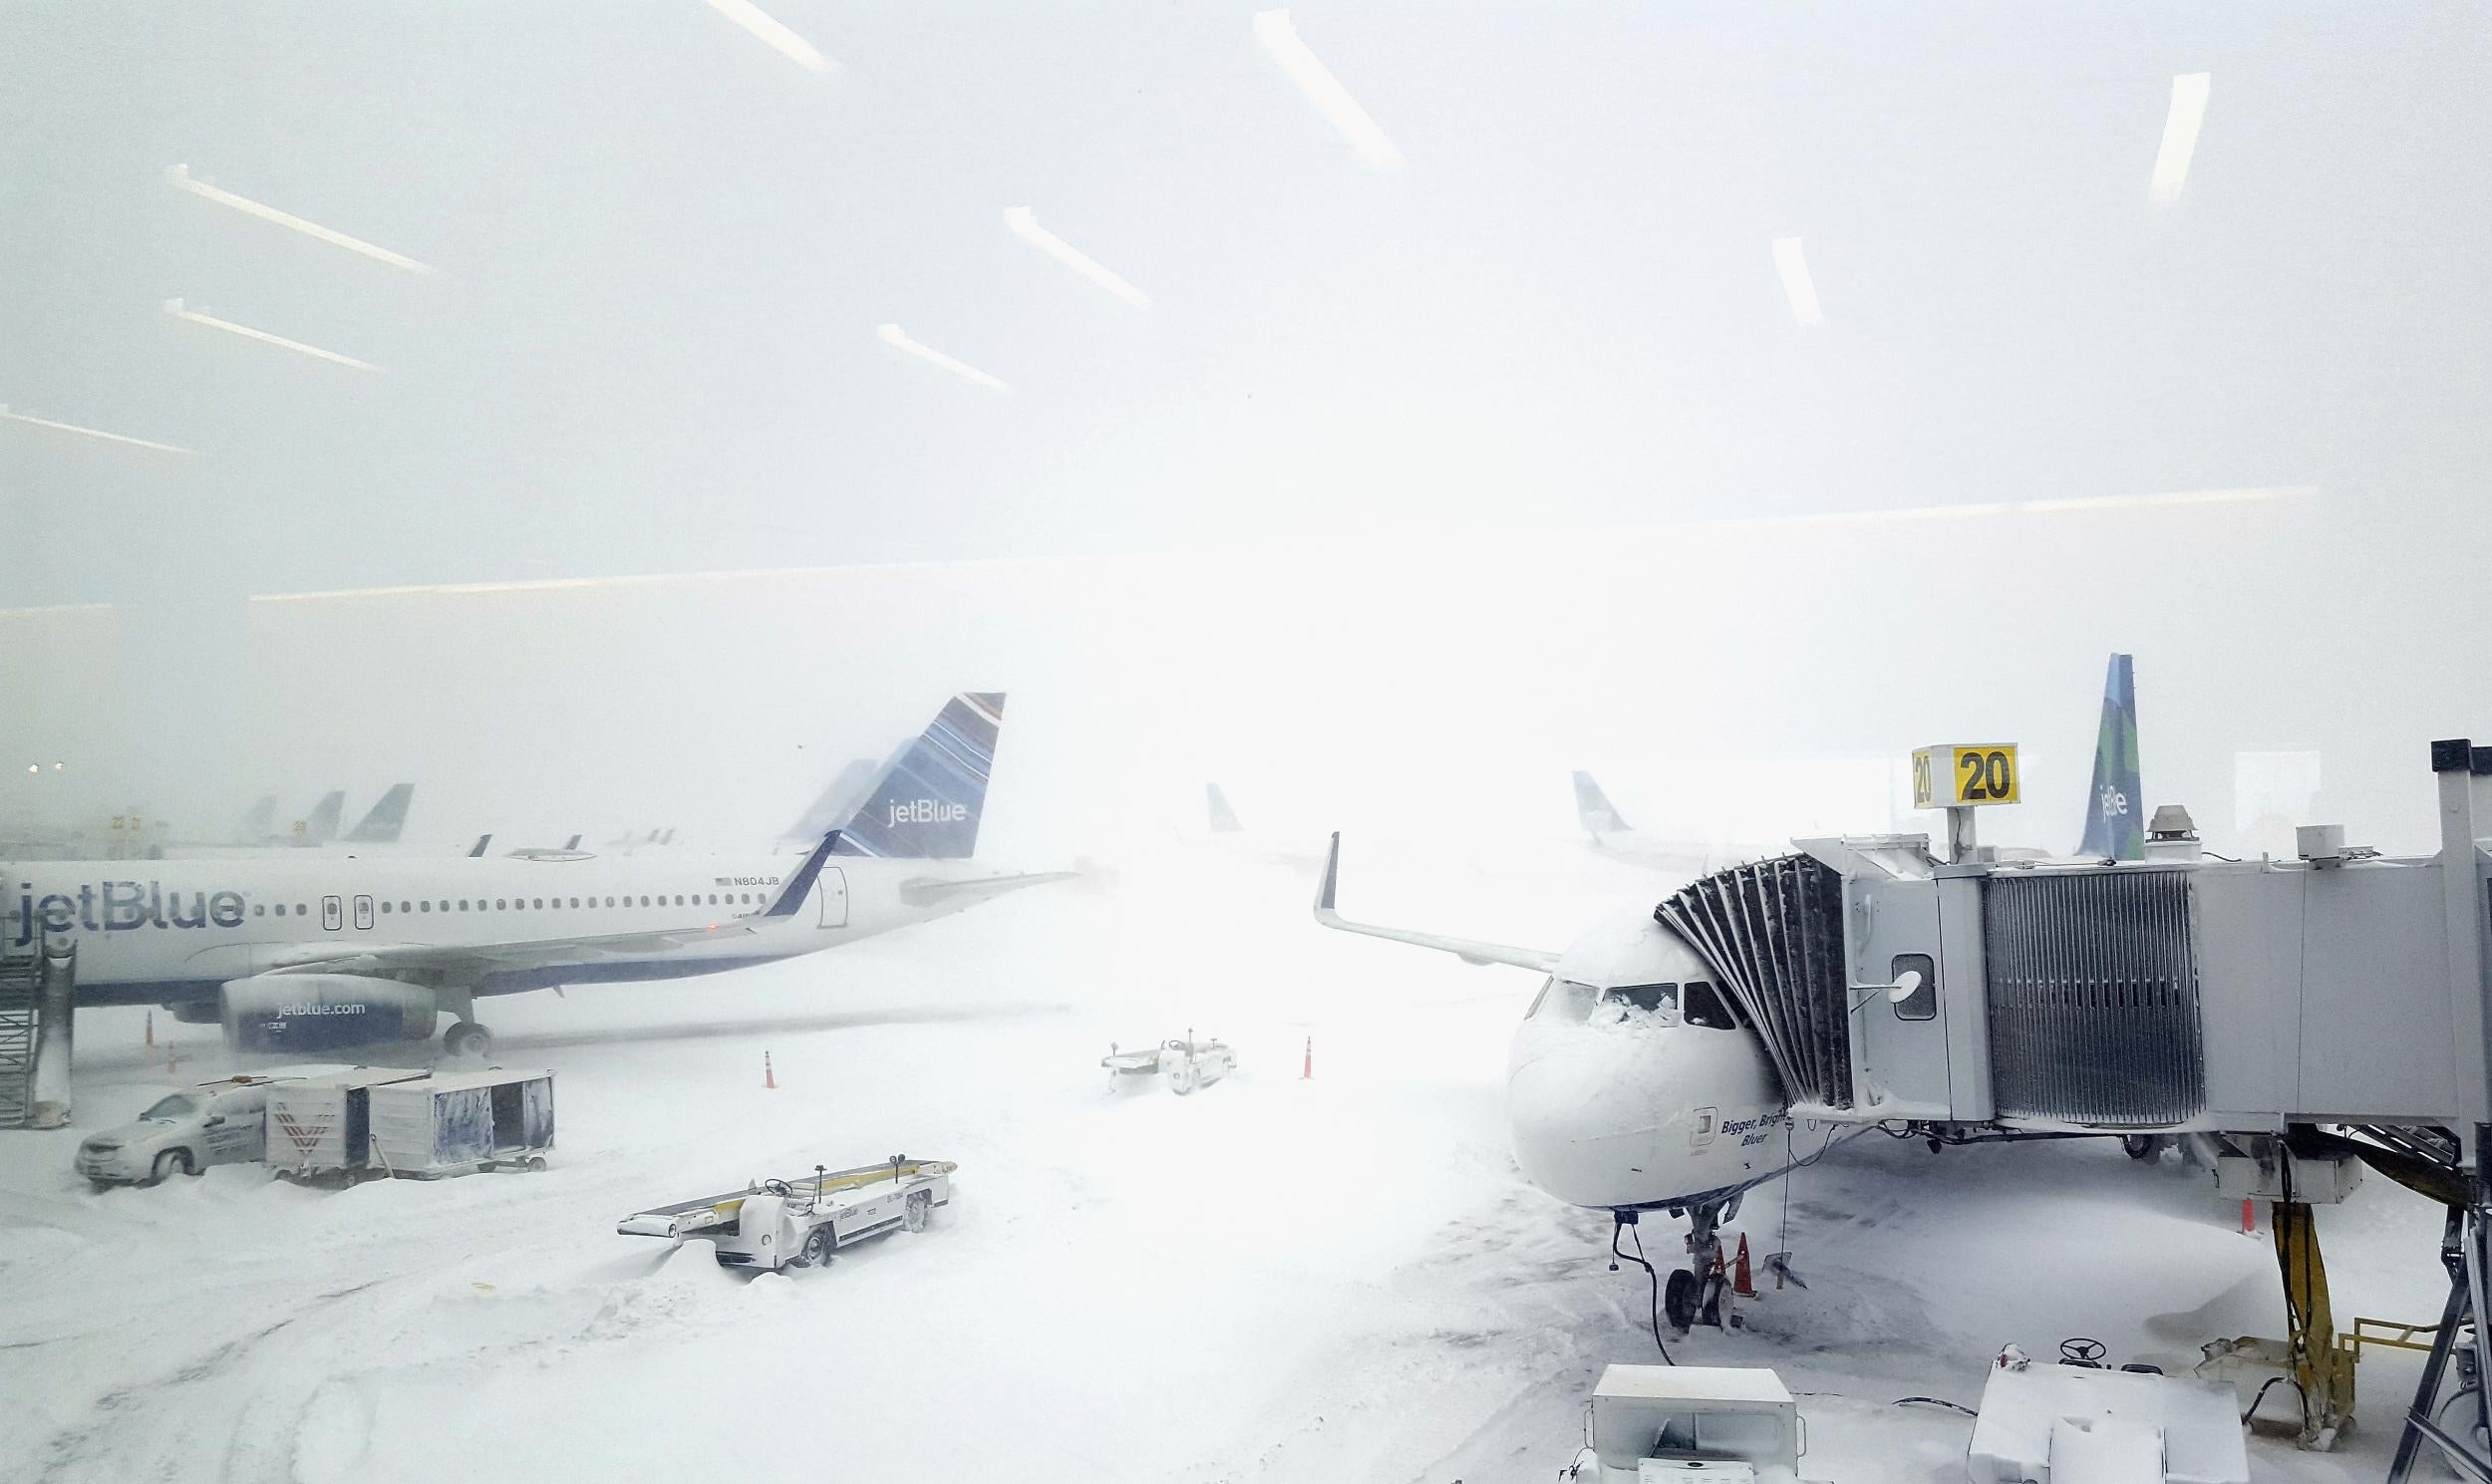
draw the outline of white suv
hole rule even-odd
[[[262,1157],[265,1140],[264,1113],[268,1085],[291,1077],[236,1076],[171,1093],[155,1102],[133,1122],[90,1137],[79,1146],[75,1169],[100,1189],[113,1184],[156,1184],[173,1174],[196,1175],[212,1164],[254,1161]]]

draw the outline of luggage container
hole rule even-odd
[[[340,1178],[351,1180],[379,1171],[372,1155],[370,1097],[373,1087],[425,1079],[430,1073],[421,1068],[358,1067],[351,1070],[272,1085],[266,1109],[266,1134],[263,1160],[278,1178],[294,1180]]]
[[[382,1173],[397,1177],[430,1178],[495,1169],[541,1170],[554,1140],[553,1074],[548,1070],[489,1070],[436,1074],[419,1079],[369,1087],[370,1157]]]

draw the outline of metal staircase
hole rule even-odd
[[[40,1017],[42,958],[32,953],[17,956],[0,956],[0,1128],[27,1127],[33,1111],[38,1021]]]

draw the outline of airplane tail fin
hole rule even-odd
[[[1242,825],[1229,804],[1219,784],[1215,782],[1206,782],[1206,788],[1209,828],[1212,833],[1242,833]]]
[[[2129,860],[2143,859],[2142,795],[2139,774],[2139,748],[2131,655],[2115,653],[2109,658],[2084,831],[2078,854]]]
[[[237,826],[235,837],[241,843],[258,844],[274,835],[274,820],[277,801],[276,795],[262,795],[241,818]]]
[[[303,823],[303,843],[315,845],[328,843],[336,838],[343,806],[343,790],[333,790],[321,797]]]
[[[804,840],[817,842],[832,829],[840,827],[862,804],[885,768],[869,758],[851,758],[843,764],[823,791],[781,836],[782,840]]]
[[[961,693],[952,698],[921,736],[902,749],[861,807],[840,831],[837,849],[840,854],[898,858],[959,859],[973,856],[1006,701],[1005,693]]]
[[[484,856],[489,846],[492,836],[489,832],[479,836],[468,853],[469,858],[480,858]]]
[[[1597,838],[1603,834],[1628,832],[1630,827],[1618,812],[1596,780],[1587,771],[1577,770],[1572,774],[1580,825],[1588,834]]]
[[[575,833],[567,839],[563,848],[566,851],[575,851],[579,849],[583,835]]]
[[[413,787],[411,783],[400,782],[392,787],[345,837],[349,842],[366,843],[394,843],[399,840],[411,802]]]

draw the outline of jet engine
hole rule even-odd
[[[403,1039],[420,1039],[431,1036],[440,1009],[433,989],[375,977],[338,974],[286,974],[249,977],[224,983],[220,993],[223,1030],[228,1043],[239,1050],[284,1051],[345,1047]]]

